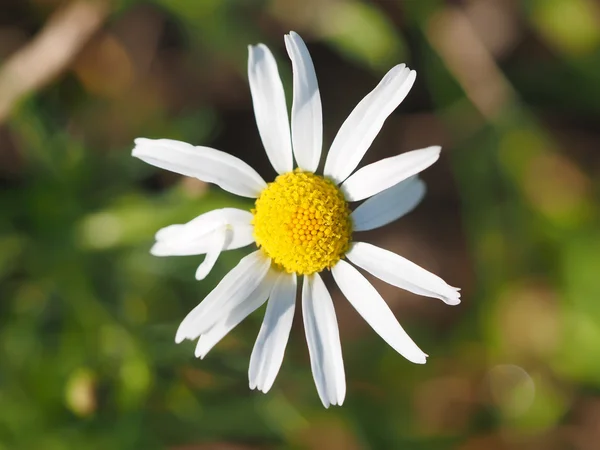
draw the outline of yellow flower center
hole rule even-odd
[[[256,202],[253,212],[254,235],[257,245],[283,270],[289,273],[311,274],[334,266],[348,249],[352,230],[350,211],[342,193],[334,183],[327,179],[309,172],[303,172],[297,170],[279,176],[263,190]]]

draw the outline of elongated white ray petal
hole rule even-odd
[[[214,266],[220,254],[223,250],[227,239],[228,230],[224,227],[214,231],[214,237],[210,243],[204,260],[197,269],[195,275],[196,280],[203,280],[210,272]]]
[[[189,313],[180,325],[175,338],[176,343],[180,343],[185,339],[195,339],[212,327],[215,323],[250,296],[262,281],[270,267],[271,261],[263,255],[261,249],[243,258],[234,269],[230,271],[204,300]]]
[[[373,275],[390,284],[407,290],[416,294],[440,299],[450,305],[455,305],[461,302],[459,290],[447,284],[443,279],[412,262],[392,252],[370,244],[361,242],[354,242],[351,247],[346,257],[355,264]]]
[[[269,49],[263,43],[256,46],[249,46],[248,75],[255,116],[259,133],[269,160],[277,173],[282,174],[293,170],[293,161],[288,113],[283,86],[280,78],[275,59]]]
[[[155,256],[176,256],[199,255],[208,253],[215,238],[221,229],[226,229],[226,240],[223,250],[231,250],[241,248],[249,245],[255,242],[253,235],[253,225],[223,225],[215,230],[189,242],[164,240],[156,242],[151,249],[151,253]]]
[[[380,82],[355,108],[343,124],[336,136],[328,153],[323,175],[330,177],[338,184],[345,180],[356,168],[382,127],[384,122],[403,100],[411,89],[416,77],[416,72],[408,69],[403,63],[391,69]]]
[[[414,176],[395,185],[371,197],[355,209],[351,215],[353,223],[353,231],[365,231],[379,228],[400,218],[412,211],[420,202],[424,196],[426,191],[425,183],[421,180]]]
[[[222,224],[238,225],[239,224],[250,225],[254,216],[250,211],[233,208],[222,208],[209,211],[198,216],[185,224],[170,225],[158,231],[155,236],[157,241],[164,240],[175,240],[190,241],[215,229]]]
[[[264,319],[250,358],[249,375],[249,384],[251,389],[257,388],[264,393],[268,392],[272,386],[281,366],[293,321],[295,305],[297,283],[296,274],[281,273],[272,289]]]
[[[426,362],[427,355],[417,346],[403,329],[386,303],[376,290],[362,274],[348,263],[341,260],[332,269],[333,276],[340,289],[352,305],[372,328],[378,334],[394,349],[412,362],[422,364]]]
[[[205,213],[185,224],[177,224],[166,227],[158,231],[156,235],[157,241],[151,249],[151,253],[156,256],[174,256],[204,254],[208,252],[220,230],[225,229],[227,234],[223,250],[230,250],[246,246],[254,242],[252,220],[252,213],[234,208],[224,208]]]
[[[424,149],[416,150],[405,153],[392,157],[384,159],[361,168],[351,176],[341,185],[341,189],[345,196],[347,201],[358,201],[372,196],[399,183],[404,180],[412,176],[417,174],[431,165],[439,158],[441,147],[437,146],[433,146]]]
[[[302,294],[302,303],[303,317],[310,358],[312,372],[320,399],[326,408],[330,405],[341,405],[344,401],[346,390],[345,375],[337,321],[331,297],[319,274],[304,275]]]
[[[292,62],[293,74],[293,99],[291,128],[294,156],[299,167],[304,170],[313,172],[318,168],[322,147],[322,113],[320,93],[313,63],[305,43],[297,33],[292,31],[284,38],[287,51]]]
[[[183,175],[197,178],[203,181],[216,184],[231,193],[245,197],[256,198],[266,186],[265,182],[255,170],[243,161],[224,152],[207,147],[195,146],[184,142],[167,139],[159,139],[155,140],[143,138],[136,138],[132,156],[136,157],[151,165]]]
[[[205,333],[200,336],[195,351],[195,357],[204,358],[213,347],[236,326],[249,315],[265,303],[273,286],[273,283],[276,278],[273,276],[265,276],[260,284],[244,301],[233,308],[222,318],[217,322]]]

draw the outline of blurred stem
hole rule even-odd
[[[107,0],[81,0],[71,2],[57,10],[50,18],[44,27],[33,40],[18,51],[0,67],[0,123],[4,121],[16,105],[21,99],[45,86],[66,69],[94,33],[99,29],[109,12],[109,5]]]

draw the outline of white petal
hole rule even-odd
[[[198,239],[190,242],[176,241],[159,241],[155,243],[151,249],[151,253],[155,256],[176,256],[199,255],[206,254],[210,249],[211,243],[220,229],[220,227],[212,232],[204,235]],[[231,250],[241,248],[249,245],[255,242],[253,235],[253,226],[249,225],[225,225],[221,227],[226,229],[227,233],[225,245],[223,250]]]
[[[384,77],[374,90],[369,93],[355,108],[342,125],[333,142],[328,154],[323,174],[333,179],[336,183],[340,183],[346,179],[357,166],[381,129],[385,120],[393,112],[406,96],[410,90],[416,78],[416,72],[410,70],[403,63],[391,69]]]
[[[292,274],[281,273],[278,278],[271,292],[264,319],[250,359],[249,374],[249,382],[251,390],[257,388],[263,392],[268,392],[272,386],[281,366],[293,321],[295,305],[297,280],[296,275]]]
[[[156,235],[157,241],[150,251],[154,256],[177,256],[203,254],[208,252],[219,230],[223,229],[228,230],[223,250],[228,250],[240,248],[249,245],[254,242],[252,220],[253,216],[250,212],[232,208],[224,208],[205,213],[185,224],[170,225],[158,231]]]
[[[250,296],[263,280],[266,275],[271,263],[269,259],[264,256],[260,249],[243,258],[234,269],[230,271],[204,300],[189,313],[180,325],[175,338],[176,343],[180,343],[185,339],[195,339],[212,327],[218,321]]]
[[[302,294],[302,307],[304,324],[313,375],[319,396],[326,409],[330,404],[341,405],[345,399],[346,388],[344,368],[337,321],[331,297],[319,275],[304,275]]]
[[[410,261],[392,252],[367,243],[355,242],[345,256],[355,264],[375,276],[388,283],[417,294],[440,299],[450,305],[455,305],[461,302],[459,290],[447,284],[444,280]]]
[[[293,171],[293,162],[288,113],[284,91],[275,60],[269,49],[263,43],[256,46],[249,46],[248,75],[254,110],[258,129],[267,155],[274,169],[280,174]]]
[[[190,241],[215,229],[222,224],[239,225],[250,225],[253,219],[253,215],[250,211],[233,208],[222,208],[209,211],[198,216],[185,224],[168,226],[158,231],[155,236],[156,240],[173,240],[178,239],[184,241]]]
[[[293,99],[291,129],[292,134],[293,150],[298,166],[304,170],[313,172],[317,169],[320,159],[322,147],[322,113],[320,93],[313,63],[305,43],[297,33],[292,31],[284,37],[287,50],[292,63],[293,73]]]
[[[376,290],[362,274],[348,263],[342,260],[332,268],[332,273],[337,284],[342,292],[353,306],[371,327],[394,349],[412,362],[422,364],[426,362],[427,355],[422,352],[403,329],[386,303]]]
[[[216,184],[225,190],[237,195],[253,198],[258,197],[261,191],[266,187],[266,183],[254,169],[241,160],[224,152],[207,147],[195,146],[184,142],[167,139],[159,139],[155,140],[143,138],[136,138],[132,156],[136,157],[151,165],[183,175],[197,178],[203,181]]]
[[[203,280],[210,272],[214,266],[220,254],[223,250],[227,239],[227,236],[230,231],[227,228],[223,227],[213,232],[214,236],[209,245],[204,261],[199,266],[195,274],[196,280]]]
[[[249,297],[230,311],[226,316],[221,319],[205,333],[200,336],[195,351],[195,356],[203,359],[213,347],[226,335],[243,320],[249,315],[265,303],[273,286],[274,277],[266,276],[258,287],[251,293]]]
[[[424,149],[416,150],[405,153],[392,157],[384,159],[361,168],[351,176],[341,185],[341,189],[345,196],[347,201],[358,201],[372,196],[399,183],[404,180],[412,176],[417,174],[431,165],[439,158],[441,147],[437,146],[433,146]]]
[[[353,227],[354,231],[365,231],[379,228],[400,218],[412,211],[420,202],[424,196],[426,191],[426,186],[423,181],[414,176],[371,197],[355,209],[351,215],[353,223]]]

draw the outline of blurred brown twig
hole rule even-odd
[[[458,8],[449,7],[440,11],[432,18],[427,31],[428,38],[431,43],[464,90],[466,95],[479,112],[489,121],[493,121],[506,106],[515,100],[516,94],[472,25],[465,13]]]
[[[104,0],[81,0],[74,1],[59,9],[52,15],[44,27],[32,41],[19,50],[0,67],[0,122],[4,121],[13,108],[21,98],[39,89],[48,83],[68,67],[71,62],[81,49],[102,24],[109,11],[108,2]]]

